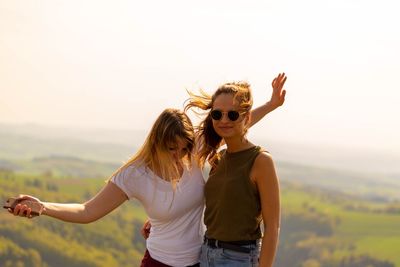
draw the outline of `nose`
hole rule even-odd
[[[220,121],[224,123],[230,122],[229,117],[228,119],[228,114],[227,113],[223,113],[222,116],[221,120]]]

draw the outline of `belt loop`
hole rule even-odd
[[[220,247],[218,246],[219,240],[215,240],[215,244],[216,248]]]

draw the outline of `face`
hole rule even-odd
[[[213,105],[212,110],[217,110],[222,112],[222,116],[220,120],[212,119],[214,129],[217,133],[217,134],[223,138],[242,137],[245,131],[245,124],[249,118],[245,115],[239,115],[238,119],[234,121],[231,120],[228,115],[229,111],[239,111],[239,104],[234,100],[233,95],[229,94],[221,94],[215,98]],[[233,118],[233,116],[230,117]]]
[[[172,143],[168,145],[168,149],[171,156],[176,162],[180,161],[189,151],[188,147],[188,143],[185,139],[178,137],[176,141],[176,143]]]

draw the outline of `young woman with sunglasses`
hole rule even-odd
[[[127,200],[135,198],[142,203],[149,217],[152,228],[150,235],[146,243],[146,250],[141,267],[199,266],[198,262],[203,232],[201,221],[204,205],[203,191],[204,181],[201,170],[197,159],[193,154],[195,134],[191,121],[184,112],[174,109],[166,109],[158,117],[143,145],[135,155],[115,172],[102,190],[90,200],[81,204],[67,204],[43,202],[33,196],[25,195],[20,195],[18,201],[32,201],[40,204],[41,208],[37,213],[68,222],[77,223],[88,223],[96,221],[111,212]],[[254,110],[254,123],[283,103],[285,92],[275,87],[270,101],[264,105]],[[8,211],[14,215],[33,218],[32,208],[29,204],[18,204]]]
[[[196,95],[192,94],[185,110],[196,108],[209,111],[205,118],[200,124],[198,132],[200,146],[199,157],[201,167],[207,160],[212,168],[204,189],[206,206],[204,217],[204,222],[207,228],[202,247],[200,262],[202,267],[212,267],[227,266],[234,267],[265,266],[272,267],[278,241],[280,218],[280,202],[278,181],[271,155],[261,148],[249,141],[246,137],[247,130],[251,125],[251,110],[253,102],[249,84],[244,82],[222,84],[212,96],[206,94]],[[273,88],[281,91],[287,77],[281,73],[273,82]],[[265,232],[262,237],[260,224],[263,220]],[[224,141],[228,148],[218,151]]]

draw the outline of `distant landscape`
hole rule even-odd
[[[263,141],[266,147],[272,147],[281,183],[282,207],[282,224],[279,249],[275,267],[297,266],[302,267],[330,267],[357,266],[385,267],[400,266],[400,176],[395,167],[381,171],[352,170],[321,164],[293,160],[297,157],[279,155],[278,145]],[[8,197],[21,193],[32,194],[46,201],[69,202],[81,202],[93,196],[103,185],[112,172],[132,155],[143,141],[145,133],[138,131],[115,132],[95,130],[91,131],[73,130],[69,131],[35,125],[28,126],[0,125],[0,198],[4,200]],[[15,218],[4,211],[0,214],[0,258],[1,266],[138,266],[146,244],[138,232],[146,216],[139,203],[132,201],[99,221],[88,225],[72,225],[44,217],[30,220]],[[286,147],[281,154],[287,154],[290,150]],[[390,159],[385,164],[390,165]]]

